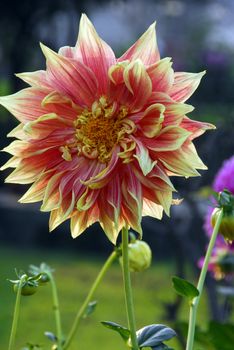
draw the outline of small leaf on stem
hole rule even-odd
[[[180,295],[188,298],[191,300],[199,295],[199,292],[197,288],[191,283],[184,279],[174,276],[172,279],[173,286],[176,292]]]
[[[118,324],[114,322],[108,321],[101,321],[102,325],[109,329],[113,330],[119,333],[122,338],[125,342],[129,340],[130,334],[130,330],[125,327]]]
[[[158,350],[162,350],[164,348],[162,347],[158,349],[157,346],[162,346],[162,342],[171,339],[172,337],[176,336],[176,332],[172,329],[164,325],[160,324],[154,324],[143,327],[142,329],[141,329],[137,331],[137,340],[140,347],[152,347]],[[164,349],[166,349],[165,346]]]

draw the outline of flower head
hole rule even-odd
[[[204,72],[196,74],[192,73],[174,72],[170,58],[160,59],[155,33],[155,27],[153,23],[136,43],[117,60],[112,50],[97,34],[92,24],[86,16],[82,14],[78,39],[75,47],[62,47],[58,53],[41,44],[42,50],[46,58],[46,70],[16,75],[31,86],[15,94],[0,98],[0,103],[5,107],[21,122],[9,135],[18,139],[4,149],[14,156],[2,168],[12,167],[16,168],[6,180],[12,183],[33,184],[20,200],[24,203],[42,201],[41,210],[51,212],[49,225],[51,230],[67,219],[71,218],[71,232],[73,237],[77,236],[93,223],[98,221],[111,241],[115,242],[122,225],[128,225],[141,234],[141,217],[146,214],[161,219],[163,209],[169,214],[174,188],[169,178],[172,175],[189,177],[198,175],[197,169],[206,168],[198,156],[192,141],[206,130],[214,127],[210,124],[191,120],[185,115],[193,110],[192,106],[184,103],[192,94],[199,84]]]

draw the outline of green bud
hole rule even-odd
[[[224,212],[222,220],[220,225],[219,232],[221,234],[222,234],[226,241],[230,242],[234,241],[234,212]],[[215,208],[212,214],[211,219],[211,225],[214,227],[218,217],[221,209],[219,208]]]
[[[150,266],[152,257],[152,253],[150,248],[148,244],[144,241],[136,240],[135,242],[131,243],[130,242],[128,246],[129,258],[129,262],[130,270],[133,272],[138,272],[142,271],[146,269]],[[121,266],[122,264],[122,257],[120,257],[119,259]]]
[[[24,284],[21,289],[21,295],[25,296],[29,296],[35,294],[37,290],[37,285],[33,284]],[[17,293],[19,288],[19,284],[14,284],[13,288],[15,293]]]

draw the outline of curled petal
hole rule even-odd
[[[129,105],[130,109],[136,111],[141,109],[149,98],[152,92],[152,84],[150,79],[143,64],[140,60],[136,60],[127,66],[124,71],[124,81],[128,89],[132,93],[133,97]]]
[[[161,92],[168,92],[171,88],[173,84],[174,80],[174,72],[172,68],[171,69],[172,63],[170,58],[165,58],[155,63],[147,68],[147,72],[152,82],[152,91]]]
[[[120,62],[126,60],[134,61],[138,59],[140,59],[145,65],[149,65],[154,63],[160,59],[160,56],[157,45],[155,29],[155,23],[156,25],[155,21],[142,36],[137,40],[135,44],[128,49],[118,60]]]
[[[103,187],[110,181],[117,166],[118,160],[118,156],[117,156],[119,149],[120,148],[115,148],[117,149],[113,152],[112,157],[108,165],[108,166],[103,169],[103,163],[102,166],[101,171],[96,175],[92,177],[88,180],[83,182],[84,185],[87,186],[92,189],[99,189]]]
[[[71,98],[75,102],[82,106],[90,106],[94,101],[96,96],[97,88],[97,81],[93,73],[90,69],[77,60],[75,66],[70,59],[58,54],[41,43],[42,50],[47,60],[47,64],[48,74],[51,86],[55,89]]]
[[[124,82],[124,78],[123,76],[125,68],[129,65],[129,61],[127,59],[126,61],[120,62],[118,62],[114,65],[110,67],[108,71],[108,75],[110,79],[115,85],[120,84]]]
[[[182,145],[188,138],[191,134],[192,133],[188,131],[179,127],[170,126],[166,126],[168,127],[163,128],[158,136],[154,139],[144,139],[145,143],[150,150],[161,152],[164,151],[172,151],[176,150],[182,146]]]
[[[136,145],[136,153],[134,156],[137,160],[142,171],[144,175],[145,176],[152,171],[152,170],[157,162],[152,160],[149,155],[148,149],[142,144],[139,140],[135,139]]]
[[[175,125],[176,126],[180,124],[185,114],[186,114],[194,110],[194,107],[190,105],[178,102],[176,102],[169,96],[165,93],[159,92],[153,92],[147,104],[151,105],[157,103],[164,105],[165,109],[164,113],[164,117],[163,126]]]
[[[90,21],[85,14],[82,14],[80,22],[80,26],[78,40],[76,47],[76,50],[81,54],[83,62],[86,66],[90,68],[95,75],[97,79],[98,83],[98,90],[100,94],[106,94],[108,86],[108,70],[110,66],[114,65],[116,61],[115,56],[112,50],[98,35],[94,27]]]
[[[146,137],[151,138],[155,137],[160,131],[162,127],[162,123],[164,119],[164,114],[165,109],[164,105],[160,104],[152,104],[152,105],[148,107],[145,111],[141,120],[140,120],[139,124],[143,133]]]
[[[203,72],[197,73],[191,73],[179,72],[175,73],[175,78],[174,83],[172,87],[169,92],[169,94],[173,100],[180,102],[183,102],[187,100],[193,93],[197,88],[200,83],[201,79],[205,74],[206,73],[204,70]]]

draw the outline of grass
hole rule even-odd
[[[104,260],[99,258],[84,256],[67,255],[61,252],[56,253],[37,251],[21,251],[5,249],[0,250],[0,349],[7,349],[9,335],[14,305],[15,295],[7,278],[14,279],[14,268],[27,270],[28,265],[32,263],[36,265],[43,261],[56,269],[55,274],[59,295],[64,334],[68,332],[77,310],[81,304],[93,281],[100,269]],[[93,314],[82,322],[79,333],[76,340],[69,350],[87,350],[99,347],[103,350],[120,350],[125,348],[119,335],[103,327],[99,321],[110,320],[126,326],[124,297],[122,289],[122,277],[119,264],[115,263],[108,272],[94,299],[98,301],[97,308]],[[175,274],[173,263],[157,263],[145,272],[132,274],[137,323],[137,328],[154,323],[167,323],[161,318],[164,312],[163,303],[171,301],[176,297],[171,285],[171,276]],[[44,335],[45,330],[55,332],[53,313],[51,303],[51,292],[50,285],[39,287],[38,293],[30,297],[22,297],[22,303],[16,345],[15,349],[20,349],[29,341],[36,344],[43,344],[46,349],[50,349],[51,345]],[[199,324],[204,324],[206,320],[206,304],[203,297],[200,307]],[[187,320],[188,314],[188,305],[184,303],[180,311],[179,320]],[[180,346],[173,340],[170,345],[174,344],[178,350]]]

